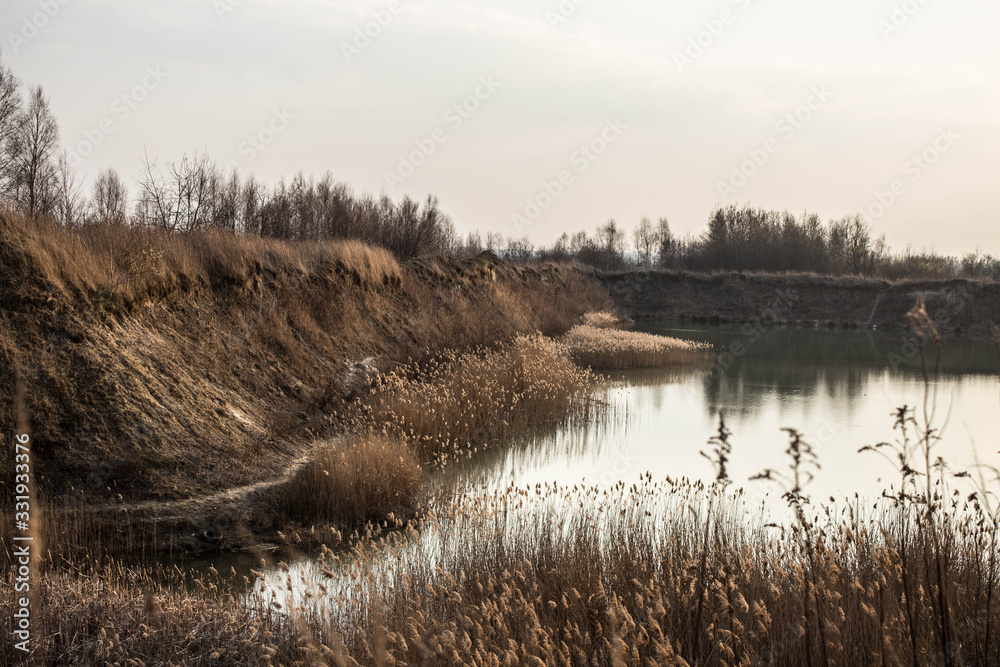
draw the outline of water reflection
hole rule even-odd
[[[647,327],[643,330],[714,344],[720,360],[707,368],[647,370],[613,373],[614,384],[602,397],[610,407],[607,415],[540,435],[514,447],[497,450],[450,467],[438,482],[460,490],[495,489],[512,483],[518,485],[632,482],[648,470],[656,478],[706,479],[712,472],[699,453],[716,428],[719,413],[724,412],[735,443],[731,472],[734,482],[778,511],[777,490],[747,480],[764,468],[785,466],[783,454],[787,438],[783,428],[796,428],[816,448],[823,468],[811,490],[815,498],[876,497],[896,479],[893,469],[879,457],[857,454],[859,447],[895,438],[890,414],[899,406],[921,404],[925,392],[918,353],[911,337],[903,333],[782,328],[761,331],[738,327]],[[951,340],[944,346],[936,390],[945,440],[934,453],[945,458],[955,470],[971,467],[978,461],[1000,466],[1000,440],[991,417],[1000,403],[996,353],[986,342]]]
[[[857,453],[860,447],[894,438],[892,412],[899,406],[922,402],[925,388],[918,360],[903,333],[777,329],[749,335],[738,327],[695,328],[645,327],[654,332],[712,343],[725,356],[710,368],[666,369],[615,373],[600,399],[608,405],[605,412],[500,448],[482,450],[469,459],[450,464],[432,477],[438,513],[463,519],[458,535],[448,531],[449,521],[437,524],[379,554],[379,586],[383,591],[400,562],[428,570],[434,565],[459,559],[467,542],[497,533],[495,527],[477,536],[473,516],[506,522],[506,534],[515,541],[538,531],[524,529],[535,520],[571,522],[594,512],[586,502],[547,509],[533,503],[534,489],[555,483],[563,488],[586,485],[623,492],[642,477],[671,481],[664,488],[697,488],[679,480],[710,481],[711,467],[699,454],[716,428],[719,411],[725,413],[734,446],[729,470],[735,486],[743,488],[743,523],[787,517],[778,488],[748,479],[765,468],[784,468],[785,427],[797,428],[818,453],[822,468],[808,491],[814,500],[838,512],[846,500],[861,513],[872,509],[881,493],[899,478],[891,466],[878,456]],[[941,376],[936,385],[940,415],[950,414],[942,443],[933,454],[945,458],[955,471],[983,463],[1000,466],[1000,432],[995,428],[1000,396],[995,352],[984,342],[950,341],[941,360]],[[307,559],[292,563],[292,572],[271,571],[267,578],[273,589],[292,588],[300,592],[333,562],[318,563]],[[350,564],[362,557],[345,554],[346,573],[327,584],[338,607],[365,597],[369,582],[351,574]],[[464,511],[455,498],[491,498],[502,504],[501,516]],[[692,501],[672,496],[663,500],[682,514],[665,516],[689,516]]]

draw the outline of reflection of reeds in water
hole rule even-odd
[[[633,387],[660,387],[666,385],[681,384],[697,377],[704,377],[711,369],[703,364],[684,364],[653,368],[638,368],[608,372],[604,374],[620,386]]]
[[[791,530],[786,540],[758,521],[746,521],[739,492],[719,499],[707,552],[702,551],[709,491],[699,483],[643,480],[610,488],[510,487],[489,494],[463,496],[414,532],[381,536],[343,556],[325,552],[316,568],[272,576],[261,599],[274,597],[322,639],[324,628],[335,628],[354,657],[364,664],[376,664],[371,648],[378,616],[387,640],[387,654],[412,664],[476,664],[476,654],[512,664],[573,664],[580,656],[597,657],[597,664],[612,664],[615,645],[622,649],[622,664],[681,664],[677,658],[692,659],[695,641],[702,644],[700,664],[824,664],[823,651],[831,664],[911,663],[900,563],[901,553],[917,561],[931,536],[911,534],[905,542],[893,528],[903,518],[889,502],[873,515],[864,515],[851,505],[811,517],[813,558]],[[957,503],[948,576],[954,585],[948,597],[955,629],[954,640],[966,647],[968,657],[996,655],[1000,641],[983,633],[989,603],[983,585],[989,554],[979,547],[981,514],[973,502]],[[933,572],[913,572],[914,622],[927,630],[918,635],[917,658],[934,652]],[[698,573],[705,552],[703,627],[695,628],[692,611],[699,600]]]
[[[645,478],[611,487],[505,487],[486,494],[465,494],[416,527],[388,534],[373,526],[368,539],[337,555],[326,549],[313,566],[280,567],[256,583],[252,596],[232,597],[229,583],[211,573],[182,587],[165,588],[141,572],[84,567],[71,574],[54,572],[43,579],[43,610],[35,625],[51,663],[70,653],[88,664],[139,656],[146,662],[173,650],[172,659],[219,653],[219,660],[258,665],[335,659],[338,648],[364,664],[476,664],[477,656],[485,664],[573,664],[582,656],[596,656],[599,664],[611,664],[617,652],[623,665],[666,664],[692,659],[695,641],[702,642],[701,664],[822,664],[815,619],[822,619],[829,661],[840,664],[921,663],[939,647],[934,630],[937,573],[920,565],[932,550],[932,524],[949,547],[945,567],[952,636],[972,664],[990,664],[1000,657],[999,638],[985,631],[986,619],[997,615],[991,544],[997,529],[976,499],[951,498],[948,512],[920,530],[904,531],[915,515],[889,499],[868,512],[851,503],[810,513],[812,559],[791,527],[769,529],[746,516],[740,491],[719,499],[712,511],[714,528],[706,545],[703,539],[710,495],[702,483]],[[702,628],[695,628],[692,615],[703,589]],[[696,585],[702,554],[706,554],[702,588]],[[384,641],[386,659],[376,659],[379,641]],[[0,644],[5,659],[12,657],[9,644]],[[903,570],[902,559],[917,566]]]
[[[429,481],[441,504],[450,504],[456,493],[472,492],[503,487],[536,470],[553,467],[560,478],[545,480],[551,482],[564,482],[566,471],[576,471],[572,481],[595,482],[604,470],[601,462],[606,462],[616,454],[623,460],[631,460],[627,453],[627,424],[630,419],[624,397],[608,390],[599,399],[598,408],[585,415],[578,415],[558,425],[535,430],[515,440],[510,447],[480,449],[475,456],[457,460],[429,477]]]
[[[1000,664],[1000,638],[993,628],[997,614],[997,518],[985,480],[971,495],[929,456],[932,420],[914,435],[925,469],[918,475],[903,470],[903,490],[872,504],[810,505],[802,465],[808,451],[799,433],[790,431],[788,501],[797,514],[793,523],[769,528],[738,491],[726,494],[697,482],[642,478],[609,486],[508,486],[459,496],[415,525],[390,534],[373,524],[347,552],[324,550],[315,562],[256,572],[251,594],[235,596],[230,576],[211,571],[192,580],[149,571],[86,564],[67,571],[50,571],[41,581],[42,604],[34,625],[42,662],[94,664],[118,662],[213,664],[635,665],[664,664],[732,665],[909,664]],[[415,420],[426,405],[402,390],[388,404]],[[444,443],[444,451],[465,441],[449,426],[446,437],[416,441]],[[16,658],[9,634],[0,639],[0,662]],[[12,613],[10,596],[0,597],[0,615]],[[8,568],[4,584],[10,590],[15,574]],[[451,367],[443,377],[464,372]]]

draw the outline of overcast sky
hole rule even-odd
[[[715,205],[738,202],[798,212],[809,209],[828,219],[864,211],[892,244],[956,253],[977,248],[1000,255],[1000,39],[1000,4],[993,0],[716,0],[712,1],[610,0],[327,1],[323,0],[4,0],[2,58],[26,84],[42,83],[60,122],[63,143],[76,152],[80,171],[91,178],[106,165],[134,177],[143,151],[164,162],[197,150],[272,182],[301,170],[317,176],[327,171],[360,190],[421,197],[436,193],[461,232],[477,229],[529,236],[533,242],[549,244],[563,231],[592,230],[611,216],[630,229],[642,215],[668,217],[676,233],[700,233]]]

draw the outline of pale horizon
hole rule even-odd
[[[358,190],[421,199],[434,193],[461,233],[494,231],[548,246],[563,232],[591,231],[611,217],[630,230],[642,216],[668,218],[676,235],[700,234],[715,206],[743,202],[770,209],[817,212],[825,221],[868,211],[873,226],[898,252],[907,246],[958,255],[978,249],[1000,256],[998,173],[1000,150],[1000,51],[993,34],[1000,6],[980,0],[950,2],[849,2],[816,7],[784,0],[739,0],[668,8],[648,1],[481,2],[379,1],[362,3],[244,0],[132,3],[94,0],[12,0],[2,16],[2,59],[26,85],[42,84],[59,123],[62,145],[79,156],[79,171],[87,180],[111,166],[132,183],[144,152],[166,163],[197,151],[272,183],[300,172],[318,177],[327,172]],[[607,150],[588,154],[580,147],[591,141]],[[368,25],[370,44],[355,36]],[[526,199],[540,206],[533,220]],[[401,170],[401,158],[420,166]]]

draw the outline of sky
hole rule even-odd
[[[0,15],[2,61],[27,85],[42,84],[60,124],[61,139],[86,180],[113,166],[129,181],[138,175],[143,154],[162,163],[205,151],[222,166],[268,180],[328,173],[362,191],[423,199],[433,192],[460,232],[492,231],[548,245],[564,232],[591,231],[611,217],[630,230],[642,216],[667,217],[675,234],[701,234],[714,207],[735,203],[818,214],[826,220],[862,213],[893,247],[961,254],[976,249],[1000,256],[1000,39],[1000,3],[990,0],[846,0],[834,3],[797,0],[468,0],[460,3],[431,0],[5,0]]]

